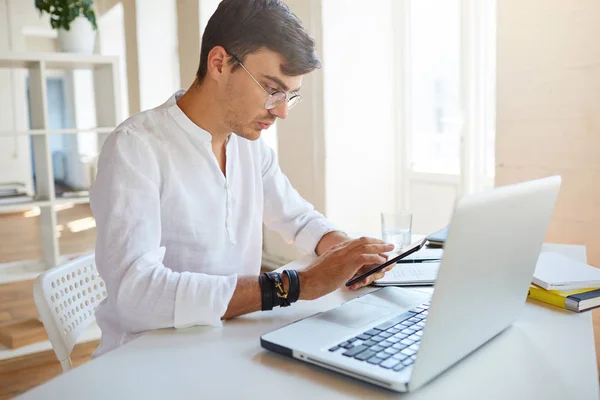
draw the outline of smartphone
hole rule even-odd
[[[348,287],[379,271],[392,264],[396,263],[400,260],[418,251],[423,248],[427,241],[425,237],[424,239],[418,242],[413,243],[408,247],[401,250],[399,254],[394,254],[393,257],[386,262],[360,275],[355,277],[347,282],[346,282],[345,286]]]

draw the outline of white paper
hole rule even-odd
[[[388,271],[384,277],[374,282],[381,284],[398,284],[421,283],[431,283],[435,282],[439,271],[440,263],[438,262],[423,262],[417,263],[397,264],[392,270]]]
[[[560,254],[551,252],[542,252],[539,256],[533,278],[534,283],[548,290],[573,290],[589,288],[600,287],[600,269],[596,268],[584,263],[576,261]]]

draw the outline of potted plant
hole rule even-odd
[[[58,40],[60,50],[65,52],[86,53],[90,54],[94,52],[95,36],[95,31],[97,30],[96,17],[93,8],[93,0],[35,0],[35,6],[39,11],[41,16],[45,12],[50,15],[50,23],[53,29],[58,30]]]

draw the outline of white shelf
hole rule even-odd
[[[49,340],[44,341],[38,342],[15,349],[8,348],[0,345],[0,360],[10,359],[27,355],[36,354],[53,349]],[[101,339],[101,331],[94,320],[94,322],[88,326],[76,340],[76,344],[89,342]]]
[[[6,203],[0,203],[0,209],[9,209],[17,211],[25,209],[28,209],[32,207],[39,207],[50,206],[51,204],[50,200],[33,200],[29,201],[22,202]]]
[[[50,135],[63,134],[73,135],[81,133],[97,133],[99,150],[107,137],[121,121],[121,96],[118,57],[112,56],[74,54],[66,53],[0,53],[0,69],[28,69],[30,124],[31,129],[25,130],[0,131],[0,137],[29,136],[35,170],[37,200],[18,203],[0,204],[0,212],[24,210],[39,206],[39,215],[41,239],[44,266],[51,267],[59,264],[62,259],[59,251],[57,229],[57,210],[62,204],[89,204],[89,196],[69,197],[56,197],[50,139]],[[90,69],[92,74],[96,121],[88,123],[98,127],[53,130],[49,128],[47,85],[48,70],[65,69],[68,75],[75,75],[75,69]],[[74,139],[80,140],[77,135]]]
[[[65,204],[69,203],[78,204],[85,204],[89,203],[89,197],[85,196],[80,196],[82,197],[57,197],[54,202],[54,204]]]
[[[75,197],[57,197],[54,201],[46,200],[35,200],[23,202],[6,203],[2,204],[0,202],[0,213],[7,213],[24,212],[31,209],[35,207],[44,208],[42,207],[52,208],[55,206],[67,204],[89,204],[89,197],[85,196],[79,196]]]
[[[69,69],[94,68],[104,66],[109,66],[117,63],[118,57],[113,56],[93,55],[76,54],[68,53],[30,53],[24,52],[22,53],[0,53],[0,68],[30,68],[34,67],[41,62],[44,62],[47,69]]]
[[[92,132],[104,134],[110,133],[116,128],[112,127],[98,127],[96,128],[83,128],[65,129],[53,130],[37,129],[33,129],[22,131],[0,131],[0,137],[6,136],[35,135],[42,135],[65,134],[75,134]]]

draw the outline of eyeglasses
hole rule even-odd
[[[288,110],[291,109],[302,101],[302,96],[297,93],[290,96],[285,92],[281,91],[277,91],[273,93],[269,93],[247,69],[237,57],[229,53],[232,57],[248,74],[254,81],[265,93],[268,97],[263,106],[268,110],[274,109],[285,101],[288,103]]]

